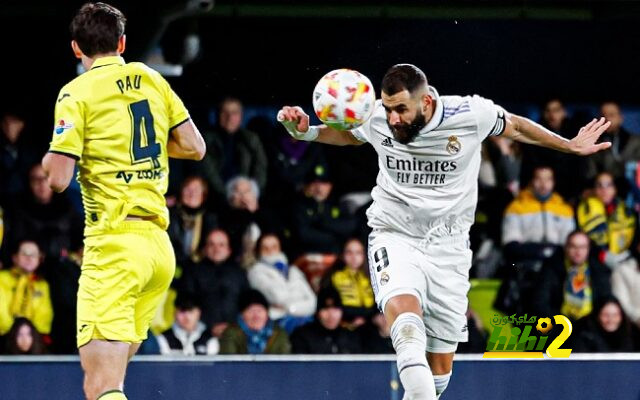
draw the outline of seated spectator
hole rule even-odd
[[[579,227],[588,234],[598,247],[602,261],[611,268],[615,268],[622,262],[631,256],[629,249],[635,237],[636,217],[633,211],[627,208],[625,203],[618,196],[613,176],[609,173],[605,172],[597,175],[595,182],[595,195],[584,199],[579,205],[577,211],[577,219]]]
[[[1,256],[3,252],[2,250],[2,246],[4,235],[4,215],[2,207],[0,207],[0,270],[2,267],[2,260]]]
[[[260,202],[260,191],[256,181],[243,176],[236,176],[227,183],[227,196],[228,204],[221,216],[222,227],[228,232],[232,247],[235,251],[235,258],[239,259],[243,267],[248,267],[254,263],[255,245],[257,240],[263,231],[275,232],[280,233],[284,230],[283,225],[279,222],[276,214],[262,206]]]
[[[597,257],[589,257],[590,251],[590,242],[588,237],[583,231],[574,231],[568,236],[564,250],[564,254],[558,254],[545,263],[539,277],[538,283],[533,297],[534,305],[533,311],[536,315],[549,316],[561,314],[575,321],[590,314],[593,309],[593,305],[610,296],[611,292],[610,277],[610,271],[598,261]]]
[[[279,237],[268,233],[261,236],[258,242],[256,251],[258,262],[248,270],[248,280],[251,287],[261,292],[269,302],[269,318],[279,323],[287,332],[291,332],[298,326],[311,320],[316,308],[316,296],[302,272],[295,265],[290,265],[286,256],[282,251]]]
[[[560,195],[571,204],[575,204],[587,182],[586,172],[588,163],[585,157],[560,152],[544,147],[522,143],[522,164],[520,182],[525,183],[530,181],[533,176],[533,169],[539,166],[544,165],[551,167],[556,173],[556,188]],[[575,118],[570,118],[561,100],[557,98],[552,98],[544,104],[540,123],[546,128],[567,139],[572,139],[577,133],[580,127],[585,124]]]
[[[510,203],[505,212],[502,227],[502,239],[506,269],[506,276],[498,293],[496,308],[508,315],[515,313],[531,312],[532,293],[535,289],[535,282],[545,260],[561,250],[567,236],[575,227],[572,208],[554,191],[553,169],[546,167],[539,167],[534,170],[532,182],[526,189],[522,190],[516,199]]]
[[[73,241],[82,236],[83,223],[80,215],[76,212],[68,198],[61,194],[55,194],[48,185],[46,173],[40,164],[36,164],[29,170],[29,185],[30,191],[26,194],[17,198],[7,211],[11,218],[7,225],[7,236],[14,238],[31,237],[36,238],[44,245],[42,252],[52,260],[58,259],[69,247]]]
[[[631,321],[640,329],[640,243],[634,252],[633,257],[622,262],[617,268],[613,270],[611,278],[612,293],[619,301],[624,311]]]
[[[46,354],[47,350],[43,338],[31,322],[27,318],[18,317],[15,320],[11,328],[5,338],[5,354],[12,355],[39,355]]]
[[[170,213],[170,222],[168,233],[172,243],[176,257],[177,268],[182,269],[190,262],[196,263],[200,261],[202,240],[206,233],[217,227],[218,223],[216,215],[206,210],[205,206],[208,190],[207,183],[203,178],[196,176],[191,176],[183,182],[178,202],[176,206],[169,209]]]
[[[213,336],[219,337],[230,322],[236,321],[238,296],[249,287],[245,271],[240,268],[236,263],[231,260],[231,250],[228,236],[224,231],[216,229],[208,234],[205,244],[203,261],[185,270],[179,292],[194,295],[202,308],[202,320],[212,331]]]
[[[14,196],[26,191],[25,178],[28,175],[30,167],[39,161],[34,145],[25,134],[27,124],[20,112],[10,111],[5,111],[0,118],[0,203],[10,200]]]
[[[42,254],[36,242],[29,240],[23,240],[19,244],[12,258],[14,266],[9,270],[0,270],[0,335],[6,334],[12,326],[15,318],[24,317],[32,321],[34,325],[40,333],[48,335],[50,333],[53,316],[53,311],[50,296],[49,284],[36,273],[43,259]]]
[[[342,255],[342,260],[343,266],[330,274],[330,284],[337,290],[340,295],[343,308],[343,320],[348,323],[350,328],[355,328],[364,324],[367,318],[376,312],[374,296],[369,277],[366,263],[365,262],[365,252],[364,247],[361,241],[357,239],[350,239],[345,243]]]
[[[157,342],[160,349],[160,354],[167,355],[213,355],[218,353],[219,349],[219,343],[217,339],[213,337],[203,322],[200,321],[201,314],[201,310],[197,303],[194,299],[187,296],[180,296],[176,299],[175,306],[175,321],[171,329],[164,332],[156,337]]]
[[[53,318],[51,332],[51,342],[50,348],[53,354],[74,354],[78,353],[76,338],[76,318],[78,283],[80,278],[82,261],[84,250],[82,241],[72,244],[69,253],[52,263],[51,267],[46,271],[45,276],[50,288],[50,293],[53,310]]]
[[[294,208],[293,222],[299,249],[303,253],[332,253],[336,254],[340,251],[342,243],[355,232],[357,225],[356,220],[334,202],[330,197],[332,190],[332,184],[325,165],[317,165],[305,179],[304,196],[298,200]]]
[[[257,134],[246,129],[242,128],[243,107],[241,101],[235,98],[226,98],[221,103],[218,115],[218,126],[211,130],[202,132],[207,145],[207,153],[201,164],[202,171],[214,195],[220,200],[225,199],[225,183],[235,176],[241,175],[246,176],[256,181],[260,190],[264,190],[266,183],[268,162],[261,142]]]
[[[573,351],[578,352],[598,353],[619,352],[631,352],[638,351],[638,334],[636,329],[629,321],[622,309],[618,301],[613,297],[606,299],[596,306],[593,313],[579,322],[576,327],[577,334],[573,346]]]
[[[552,256],[564,243],[568,235],[575,227],[573,210],[554,190],[554,171],[548,167],[539,167],[534,170],[533,178],[529,187],[521,191],[516,199],[510,203],[505,212],[502,229],[502,240],[508,260],[514,263],[536,263],[541,266],[542,261]]]
[[[599,137],[599,142],[611,142],[612,146],[608,149],[596,153],[588,157],[589,164],[588,177],[593,179],[598,173],[605,172],[610,172],[616,180],[624,177],[626,161],[640,161],[640,136],[631,134],[622,126],[624,122],[624,117],[618,104],[612,101],[608,101],[601,104],[600,109],[600,115],[606,118],[610,125],[604,133]]]
[[[286,332],[271,320],[268,314],[269,304],[263,294],[256,290],[249,290],[240,295],[238,309],[240,313],[235,324],[231,324],[224,332],[220,340],[220,354],[290,354],[291,346]]]
[[[369,354],[391,354],[395,353],[390,335],[390,327],[382,313],[376,312],[375,314],[368,316],[366,322],[355,331],[359,334],[363,352]]]
[[[314,321],[297,328],[291,335],[291,341],[293,353],[300,354],[356,354],[362,352],[361,345],[358,334],[341,327],[343,311],[339,293],[333,287],[328,287],[321,290],[318,296],[317,310]]]

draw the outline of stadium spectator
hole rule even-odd
[[[295,140],[278,124],[277,129],[273,129],[270,139],[263,141],[269,162],[268,184],[263,196],[270,206],[278,206],[284,215],[288,214],[289,208],[296,194],[302,191],[305,176],[317,165],[325,162],[324,149],[320,144]]]
[[[586,232],[599,248],[601,260],[610,268],[614,268],[631,256],[629,249],[634,240],[636,229],[636,217],[633,210],[628,209],[624,201],[617,197],[617,190],[613,175],[604,171],[596,176],[594,190],[596,195],[584,199],[577,207],[577,219],[579,228]]]
[[[220,340],[220,354],[289,354],[292,348],[286,332],[269,318],[269,303],[262,293],[254,289],[246,291],[240,295],[238,307],[239,313],[236,323],[230,325],[224,332]]]
[[[514,263],[536,263],[540,265],[543,260],[549,258],[565,241],[567,236],[575,227],[573,210],[563,199],[560,195],[554,192],[554,171],[548,167],[537,167],[534,171],[533,177],[529,187],[521,191],[516,199],[510,203],[505,212],[502,228],[502,240],[508,260]]]
[[[49,286],[47,282],[37,274],[37,270],[43,260],[43,256],[36,242],[29,240],[22,240],[18,245],[12,258],[14,266],[10,269],[0,271],[0,310],[0,335],[6,334],[12,326],[15,318],[24,317],[32,321],[34,325],[41,334],[50,334],[53,315]]]
[[[390,327],[382,313],[377,312],[372,315],[369,315],[365,324],[359,327],[356,332],[359,334],[363,352],[369,354],[391,354],[395,353],[390,335]]]
[[[268,164],[264,149],[258,135],[242,127],[243,107],[241,101],[235,98],[226,98],[221,103],[218,115],[218,126],[212,130],[203,132],[207,147],[207,153],[201,165],[202,170],[212,192],[221,200],[225,198],[225,182],[238,175],[248,176],[257,182],[260,190],[265,190]]]
[[[221,214],[221,222],[223,229],[228,232],[232,248],[235,249],[234,258],[238,259],[243,267],[247,267],[255,263],[255,244],[262,231],[268,231],[281,233],[283,229],[275,213],[260,204],[260,190],[255,180],[244,176],[238,176],[231,179],[227,184],[227,206]]]
[[[36,329],[32,322],[26,318],[20,317],[15,319],[14,323],[5,338],[5,354],[12,355],[40,355],[48,353],[42,336]]]
[[[2,260],[1,256],[3,252],[2,249],[3,240],[4,236],[4,212],[1,206],[0,207],[0,270],[2,267]]]
[[[297,328],[291,335],[291,341],[293,353],[300,354],[354,354],[361,353],[362,349],[358,334],[350,331],[341,326],[343,311],[339,293],[333,287],[328,287],[322,289],[318,295],[317,309],[314,321]]]
[[[638,332],[625,315],[617,299],[613,297],[609,297],[596,306],[593,313],[576,324],[576,329],[577,333],[573,347],[574,352],[604,353],[607,352],[629,352],[638,351]]]
[[[557,254],[543,265],[533,298],[534,306],[533,312],[537,315],[550,316],[561,314],[574,321],[591,314],[594,305],[611,295],[610,271],[598,261],[597,257],[590,257],[590,243],[589,238],[583,231],[574,231],[567,238],[563,254]]]
[[[554,171],[548,167],[539,167],[534,170],[534,175],[529,187],[521,191],[517,198],[511,202],[505,211],[502,227],[502,240],[506,266],[506,276],[499,291],[496,307],[507,314],[528,312],[531,308],[532,294],[537,277],[544,261],[560,250],[568,235],[575,227],[572,208],[566,204],[560,195],[554,192]],[[518,268],[509,267],[514,265]]]
[[[11,111],[5,111],[0,120],[0,204],[9,200],[14,196],[26,191],[25,178],[28,174],[31,166],[38,162],[38,156],[36,151],[34,150],[33,143],[28,143],[24,135],[26,122],[19,112]]]
[[[626,161],[640,161],[640,136],[632,135],[623,127],[624,117],[618,104],[612,101],[608,101],[601,104],[599,113],[612,123],[602,136],[600,137],[599,142],[611,142],[612,146],[606,150],[589,156],[589,168],[587,176],[593,179],[598,173],[605,172],[611,173],[616,180],[624,177]]]
[[[522,143],[522,165],[520,182],[528,182],[532,179],[534,168],[543,165],[551,167],[556,173],[557,190],[562,197],[573,205],[588,182],[585,173],[587,166],[586,158],[575,155],[554,151],[547,148]],[[554,97],[545,103],[542,112],[541,124],[564,138],[571,139],[581,124],[574,123],[569,117],[562,101]]]
[[[182,269],[188,264],[199,262],[201,257],[202,238],[209,232],[218,226],[217,216],[205,208],[208,191],[207,181],[198,176],[190,176],[183,182],[178,201],[176,206],[169,209],[170,215],[170,223],[168,231],[175,252],[177,268]]]
[[[277,322],[288,332],[292,332],[296,327],[305,323],[312,319],[316,306],[316,296],[303,273],[295,265],[290,265],[286,256],[282,251],[280,241],[277,235],[268,232],[260,237],[256,246],[257,262],[248,270],[248,279],[251,287],[261,292],[269,302],[269,318]]]
[[[78,283],[80,278],[82,261],[84,250],[82,242],[78,240],[77,243],[72,244],[70,251],[62,257],[51,263],[51,267],[45,271],[45,276],[50,288],[50,293],[53,310],[53,318],[51,330],[51,352],[57,354],[73,354],[78,353],[76,337],[76,324]]]
[[[249,287],[245,271],[240,268],[231,258],[231,250],[228,235],[224,231],[217,229],[208,234],[204,250],[204,257],[201,262],[185,270],[180,291],[195,296],[202,308],[202,320],[211,330],[213,336],[219,337],[230,322],[234,322],[237,315],[237,304],[239,294]]]
[[[180,296],[176,299],[175,306],[175,321],[171,329],[164,332],[156,337],[160,350],[160,354],[167,355],[213,355],[218,353],[219,349],[219,343],[217,338],[213,337],[204,323],[200,321],[201,314],[201,310],[196,300],[188,296]]]
[[[10,238],[32,237],[38,239],[43,245],[42,251],[53,260],[59,258],[64,251],[68,250],[72,242],[82,235],[83,224],[81,216],[76,212],[68,198],[61,194],[55,194],[48,184],[46,173],[40,164],[34,164],[29,171],[29,192],[17,198],[7,211],[11,217],[7,224],[7,233]]]
[[[369,277],[366,263],[365,262],[365,252],[363,243],[358,239],[350,239],[345,243],[342,255],[341,267],[332,272],[329,276],[330,284],[337,290],[340,295],[343,308],[343,321],[347,322],[350,328],[355,328],[362,325],[366,322],[367,318],[376,312],[374,296]]]
[[[297,201],[293,212],[294,228],[298,242],[298,249],[303,253],[339,253],[342,245],[346,239],[352,235],[357,227],[355,219],[330,198],[333,186],[326,165],[316,165],[305,178],[304,196]]]
[[[612,292],[619,301],[624,311],[632,322],[640,329],[640,243],[634,252],[633,257],[626,260],[613,270],[611,280]]]

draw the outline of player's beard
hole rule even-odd
[[[426,124],[426,118],[422,112],[418,112],[415,118],[409,123],[401,123],[392,125],[387,121],[389,127],[394,136],[395,140],[402,144],[406,144],[410,142],[418,135],[420,131]]]

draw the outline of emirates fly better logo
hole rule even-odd
[[[535,316],[528,317],[528,314],[518,317],[514,314],[510,316],[501,317],[496,314],[491,320],[492,330],[483,358],[544,358],[544,351],[546,345],[546,355],[550,358],[568,358],[573,350],[560,348],[572,333],[572,325],[569,319],[563,315],[556,315],[551,318],[539,318]],[[552,329],[554,324],[562,326],[562,331],[547,345],[549,338],[548,334]]]

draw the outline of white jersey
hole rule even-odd
[[[481,143],[488,135],[500,135],[505,129],[505,111],[491,101],[478,96],[439,96],[434,87],[428,87],[435,102],[435,110],[430,121],[411,142],[405,145],[395,141],[387,122],[385,111],[380,100],[376,102],[374,113],[364,125],[351,132],[359,141],[371,143],[378,155],[379,170],[376,187],[372,191],[373,203],[367,212],[370,227],[398,232],[419,239],[467,234],[473,222],[477,199],[477,182],[481,158]]]

